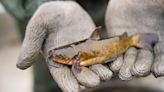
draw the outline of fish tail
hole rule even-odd
[[[159,38],[157,34],[153,33],[141,33],[139,34],[138,34],[131,36],[131,44],[136,47],[148,50],[152,51],[153,50],[153,46],[158,42]]]

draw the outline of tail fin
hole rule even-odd
[[[132,36],[132,40],[137,40],[137,41],[136,45],[135,43],[136,47],[149,50],[152,51],[153,50],[153,46],[157,43],[159,39],[157,34],[153,33],[142,33]]]

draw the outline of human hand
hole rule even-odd
[[[155,33],[159,35],[159,41],[156,45],[154,49],[154,53],[147,50],[142,49],[130,48],[125,54],[125,55],[120,57],[110,65],[110,69],[114,72],[119,72],[119,77],[123,80],[129,80],[133,78],[133,76],[138,77],[145,76],[151,73],[152,72],[156,77],[164,75],[164,63],[163,59],[164,55],[163,53],[164,51],[162,47],[164,46],[164,37],[163,39],[164,33],[164,29],[163,24],[164,26],[163,10],[164,8],[163,1],[159,0],[154,1],[150,0],[142,0],[144,1],[136,0],[134,1],[130,0],[126,0],[122,1],[118,0],[110,0],[106,13],[106,25],[108,33],[110,36],[119,35],[127,31],[129,35],[136,34],[134,33],[150,32]]]
[[[34,58],[41,52],[47,61],[48,66],[52,76],[59,86],[64,92],[78,92],[81,88],[79,87],[85,87],[90,88],[99,85],[101,79],[102,80],[108,80],[112,77],[112,72],[105,66],[100,64],[91,66],[88,68],[84,67],[82,68],[82,72],[78,73],[73,73],[71,69],[67,66],[56,63],[51,61],[47,59],[51,50],[65,46],[75,42],[78,42],[86,39],[89,38],[89,37],[96,27],[95,26],[89,15],[76,3],[72,1],[52,1],[54,2],[49,2],[44,4],[40,6],[31,19],[28,24],[26,29],[26,33],[21,50],[18,60],[17,67],[21,69],[25,69],[31,66],[34,62]],[[57,51],[59,52],[63,51],[65,52],[69,52],[70,55],[73,54],[73,50],[69,48],[64,48]]]

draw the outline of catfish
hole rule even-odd
[[[159,39],[157,34],[153,33],[139,33],[129,36],[128,35],[126,32],[119,36],[114,37],[101,40],[99,40],[99,36],[101,29],[100,27],[97,27],[93,33],[92,33],[90,38],[87,40],[78,44],[73,44],[69,46],[77,51],[79,53],[76,53],[73,57],[69,57],[65,55],[61,54],[56,54],[54,53],[50,54],[49,59],[55,62],[67,65],[72,65],[76,68],[78,69],[82,66],[88,66],[96,64],[101,64],[110,62],[114,60],[121,55],[125,53],[128,49],[128,48],[133,47],[140,48],[148,50],[153,51],[153,46],[157,43]],[[113,39],[115,40],[110,40]]]

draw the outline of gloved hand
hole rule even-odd
[[[164,48],[163,50],[164,42],[164,19],[163,15],[164,11],[164,2],[161,0],[114,0],[110,0],[110,1],[107,8],[105,22],[106,20],[106,25],[108,33],[110,36],[119,35],[127,31],[129,35],[131,35],[137,33],[147,32],[151,32],[155,33],[159,35],[159,41],[156,45],[153,52],[148,51],[143,49],[138,50],[135,48],[131,48],[126,52],[124,56],[120,56],[117,60],[110,64],[110,69],[114,72],[119,72],[119,77],[123,80],[128,80],[132,79],[133,76],[139,77],[148,75],[152,72],[156,77],[164,75]]]
[[[95,26],[92,20],[88,14],[76,3],[72,1],[53,1],[44,4],[39,7],[29,22],[26,29],[26,33],[18,60],[17,67],[21,69],[25,69],[31,66],[34,62],[34,58],[41,52],[47,61],[46,61],[48,65],[50,71],[54,79],[58,84],[61,89],[65,92],[79,92],[81,86],[82,87],[93,87],[97,86],[100,82],[100,80],[108,80],[112,77],[112,73],[107,67],[100,64],[91,66],[88,68],[84,67],[82,68],[82,72],[76,74],[71,71],[70,67],[56,63],[53,62],[48,59],[47,59],[51,50],[65,46],[75,42],[78,42],[87,39],[92,33],[96,27]],[[59,50],[58,51],[58,52],[62,52],[69,53],[69,54],[74,53],[72,49],[68,48],[64,48]]]

